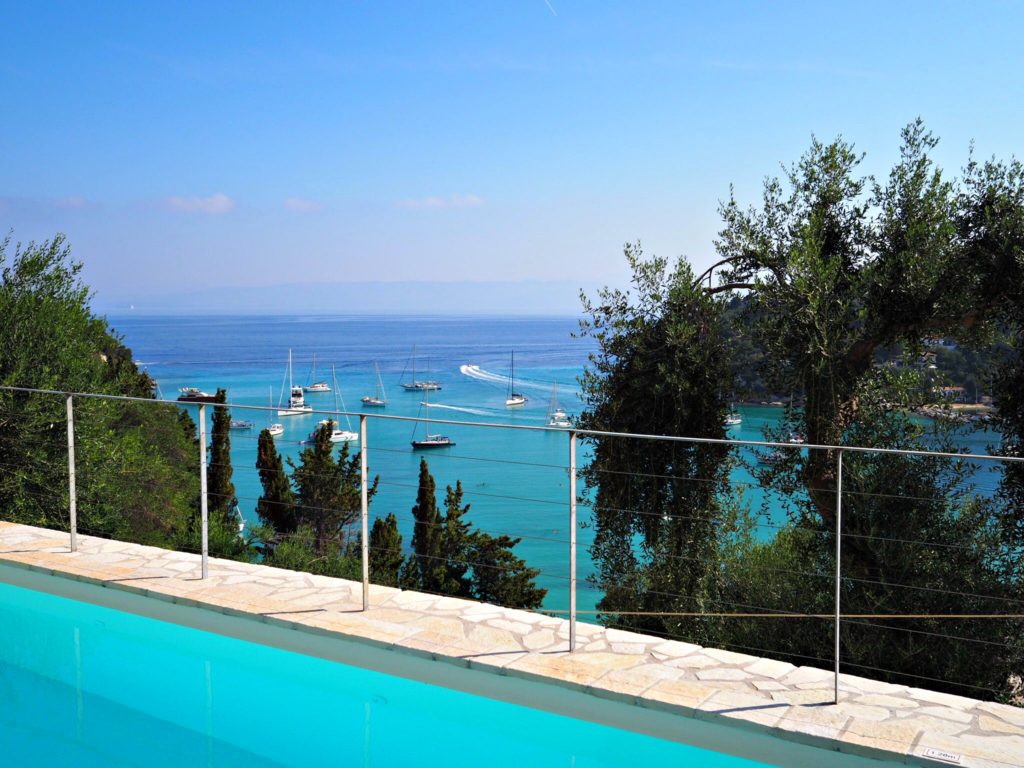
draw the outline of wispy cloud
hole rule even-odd
[[[321,202],[305,198],[292,196],[285,199],[284,204],[285,209],[295,212],[308,213],[313,213],[322,211],[324,206]]]
[[[410,209],[433,209],[477,207],[482,205],[484,201],[481,197],[473,194],[459,194],[455,193],[445,197],[434,196],[401,200],[396,203],[398,207]]]
[[[198,213],[212,215],[221,215],[229,212],[236,207],[235,201],[224,193],[216,193],[209,196],[194,196],[188,197],[172,196],[167,198],[165,202],[168,208],[174,211],[190,213]]]
[[[84,197],[76,195],[58,198],[0,197],[0,210],[14,210],[19,212],[40,214],[57,210],[70,210],[77,211],[94,210],[100,208],[99,204]]]

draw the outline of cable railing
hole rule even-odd
[[[643,620],[814,622],[816,637],[831,627],[832,653],[810,652],[795,644],[766,649],[764,640],[716,640],[716,644],[778,657],[808,660],[833,667],[837,702],[841,666],[995,693],[992,687],[936,678],[915,667],[889,671],[844,654],[844,644],[856,644],[867,631],[908,638],[907,643],[937,641],[960,643],[975,649],[1020,650],[1008,633],[973,636],[963,630],[966,622],[1009,623],[1024,628],[1024,597],[990,593],[960,585],[913,583],[846,556],[845,548],[900,548],[921,558],[973,556],[983,543],[944,540],[932,530],[861,528],[860,507],[877,504],[876,514],[890,514],[898,506],[955,505],[965,486],[963,481],[948,482],[949,499],[911,488],[861,487],[853,460],[912,457],[974,466],[1018,464],[1023,458],[966,452],[640,434],[377,413],[314,407],[302,415],[357,424],[358,439],[349,443],[358,471],[359,501],[344,509],[280,501],[280,507],[339,515],[339,530],[320,540],[306,532],[273,532],[267,541],[248,540],[247,547],[266,552],[290,543],[308,543],[317,553],[346,552],[345,573],[360,582],[362,610],[370,608],[370,583],[377,564],[396,553],[371,544],[370,524],[385,515],[371,510],[370,488],[411,503],[420,486],[409,468],[370,480],[370,457],[398,460],[415,452],[383,428],[401,423],[443,425],[464,433],[551,434],[564,441],[564,460],[494,451],[484,456],[464,447],[424,453],[453,472],[470,464],[489,476],[522,478],[532,471],[545,481],[466,484],[461,503],[473,506],[472,522],[488,534],[508,536],[544,551],[543,563],[525,563],[538,581],[567,598],[532,610],[567,619],[569,651],[576,651],[578,617],[598,617],[603,623],[657,636],[664,628]],[[621,580],[580,567],[580,532],[586,532],[584,547],[592,544],[596,519],[634,519],[639,527],[715,525],[723,541],[734,534],[716,513],[686,506],[687,492],[714,495],[724,478],[706,477],[692,469],[648,471],[591,467],[585,451],[596,441],[662,442],[726,447],[735,455],[731,466],[747,474],[728,477],[729,493],[774,494],[795,510],[832,498],[828,518],[799,518],[784,509],[782,520],[752,514],[743,523],[751,531],[825,537],[831,544],[831,557],[797,564],[739,560],[714,577],[721,584],[710,597],[671,582],[652,581],[642,571]],[[0,426],[0,489],[11,483],[38,509],[47,511],[45,523],[68,531],[70,551],[78,550],[78,535],[114,536],[130,525],[116,516],[117,501],[92,485],[115,473],[131,484],[149,482],[149,468],[103,452],[105,433],[91,428],[77,411],[100,403],[186,409],[195,414],[198,437],[194,458],[199,502],[197,535],[174,546],[200,555],[201,579],[209,576],[211,512],[263,502],[255,483],[275,471],[294,479],[294,465],[278,470],[215,460],[209,455],[209,418],[218,407],[276,417],[279,407],[231,403],[206,403],[2,386],[0,392],[62,400],[64,424],[48,421],[44,432],[26,433],[18,447],[33,464],[15,463],[4,453]],[[816,450],[827,456],[833,471],[828,483],[800,484],[798,495],[786,495],[764,479],[779,452],[799,462]],[[735,579],[772,586],[778,580],[797,578],[814,584],[814,605],[786,605],[783,595],[740,594],[728,588]],[[671,574],[702,566],[702,556],[686,551],[649,552],[638,533],[633,554],[638,562],[655,557]],[[432,560],[464,573],[502,568],[469,556],[419,555],[404,544],[401,556],[420,563]],[[230,468],[245,484],[228,498],[206,486],[211,471]],[[446,523],[426,522],[390,502],[400,529],[445,528]],[[608,478],[628,488],[616,503],[609,503],[593,490]],[[105,525],[79,524],[82,506],[106,510]],[[62,488],[40,482],[33,475],[34,468],[65,477]],[[1015,556],[994,537],[989,562]],[[254,447],[259,426],[246,433],[231,431],[231,439]],[[277,438],[276,447],[304,450],[310,441]],[[678,501],[667,513],[647,502],[658,495]],[[1,425],[16,425],[17,411],[0,415]],[[610,592],[637,603],[602,602]],[[514,507],[514,521],[495,507],[498,503]],[[305,470],[307,480],[326,480],[329,476]]]

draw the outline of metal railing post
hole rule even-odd
[[[77,552],[77,502],[75,446],[73,402],[72,395],[68,394],[66,398],[67,424],[68,457],[69,507],[70,552]]]
[[[574,651],[576,646],[576,627],[577,613],[576,592],[577,587],[576,578],[577,518],[576,463],[577,435],[575,429],[569,432],[569,652]]]
[[[200,404],[198,409],[199,423],[201,499],[201,578],[205,580],[208,576],[208,501],[207,468],[206,421],[206,404]]]
[[[368,468],[367,445],[367,420],[365,415],[360,415],[360,460],[361,478],[360,482],[361,488],[361,548],[362,582],[362,602],[364,611],[369,609],[369,562],[368,509]]]
[[[840,448],[837,452],[837,485],[836,489],[835,552],[835,625],[834,630],[835,638],[834,657],[835,661],[834,680],[834,703],[839,704],[840,645],[841,573],[841,541],[842,519],[843,452]]]

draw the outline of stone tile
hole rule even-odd
[[[644,692],[645,706],[652,702],[664,703],[673,707],[693,711],[704,701],[708,699],[721,689],[711,684],[704,684],[683,680],[658,682]]]
[[[797,686],[801,684],[831,682],[834,680],[834,674],[825,670],[812,667],[798,667],[792,672],[785,676],[782,681],[789,685]]]
[[[787,708],[757,694],[734,691],[723,691],[719,690],[697,706],[697,713],[712,714],[734,720],[740,720],[768,728],[776,726]]]
[[[854,751],[876,757],[882,752],[906,754],[912,749],[922,729],[910,723],[900,723],[899,721],[867,722],[852,720],[839,736],[844,743],[856,747]]]
[[[731,681],[748,680],[749,676],[744,669],[724,667],[703,669],[696,672],[695,675],[700,681],[721,681],[726,680]]]
[[[675,658],[688,655],[702,648],[698,645],[677,641],[666,641],[650,649],[651,653],[656,657],[665,658]]]
[[[744,667],[745,671],[752,674],[770,678],[777,680],[793,672],[796,668],[790,663],[767,659],[759,659],[752,664]]]
[[[921,755],[928,747],[966,756],[964,763],[975,768],[1007,768],[1011,766],[1021,766],[1024,761],[1024,738],[1012,736],[992,737],[980,736],[968,733],[955,736],[943,734],[928,734],[921,739],[913,754]]]
[[[1022,736],[1024,736],[1024,727],[1010,724],[1004,721],[982,713],[978,718],[978,728],[984,732],[991,733],[1007,733]],[[1022,753],[1022,760],[1024,760],[1024,753]]]
[[[906,697],[902,697],[880,694],[867,694],[859,697],[855,700],[859,703],[871,706],[887,707],[891,709],[916,708],[919,706],[917,702]]]
[[[759,661],[757,657],[721,649],[709,648],[704,648],[701,652],[705,655],[710,657],[721,663],[733,665],[744,665]]]
[[[671,659],[665,662],[670,666],[688,669],[701,669],[713,667],[717,667],[720,663],[702,652],[689,655],[684,657]]]
[[[789,689],[783,684],[774,680],[753,680],[752,684],[757,690],[769,692]]]
[[[1018,726],[1024,727],[1024,708],[1013,707],[991,702],[984,702],[980,703],[976,703],[976,709]]]
[[[774,701],[794,705],[828,705],[833,706],[834,699],[831,691],[802,690],[796,689],[787,689],[789,690],[775,691],[771,692],[771,697]]]
[[[551,647],[556,642],[554,632],[548,629],[539,629],[522,636],[522,643],[528,650],[538,650]]]
[[[972,699],[962,696],[916,688],[905,688],[907,695],[917,701],[927,702],[965,711],[971,709],[978,704],[977,700]]]

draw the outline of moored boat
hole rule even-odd
[[[376,362],[374,363],[376,378],[376,382],[374,395],[370,396],[365,396],[361,398],[362,405],[366,407],[383,408],[387,406],[387,401],[380,372],[379,366]]]
[[[304,391],[308,393],[327,393],[331,392],[331,388],[326,381],[316,381],[316,355],[314,352],[312,366],[310,376],[311,384],[303,387]]]
[[[292,351],[289,349],[288,369],[288,373],[290,393],[288,408],[282,408],[277,411],[277,416],[288,416],[303,415],[312,412],[312,407],[306,404],[304,398],[304,392],[301,386],[294,385],[292,378],[293,371],[292,366]]]
[[[176,399],[180,402],[213,403],[217,401],[216,395],[212,395],[195,387],[184,387],[179,389],[179,397]]]
[[[433,391],[440,390],[441,386],[439,382],[435,380],[425,379],[421,380],[416,378],[416,347],[414,346],[411,354],[412,376],[410,380],[400,382],[400,386],[407,391]],[[404,370],[403,372],[403,380],[404,378]]]
[[[413,450],[444,448],[456,445],[449,437],[439,434],[431,434],[429,431],[429,395],[421,405],[426,409],[426,414],[424,422],[424,439],[416,440],[416,425],[414,425],[413,433],[411,444]]]
[[[562,428],[568,428],[572,426],[571,421],[566,411],[559,406],[557,396],[557,383],[553,385],[551,399],[549,406],[547,424],[549,427]]]

